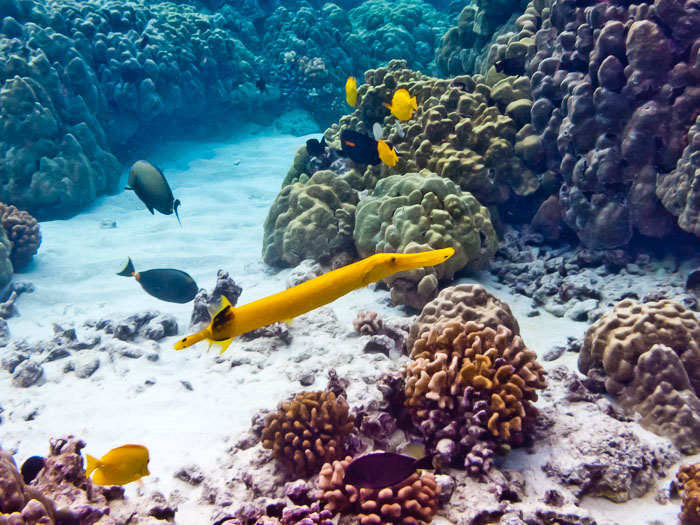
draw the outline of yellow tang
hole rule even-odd
[[[227,349],[234,337],[267,325],[280,321],[286,321],[331,302],[355,289],[383,279],[393,274],[418,268],[439,265],[456,253],[453,247],[419,253],[379,253],[322,275],[281,292],[235,308],[222,296],[223,307],[214,317],[209,326],[200,332],[184,337],[173,346],[177,350],[181,350],[205,339],[222,346],[222,353]]]
[[[393,96],[391,105],[384,102],[384,106],[388,108],[394,116],[403,121],[411,120],[413,114],[413,110],[417,109],[417,104],[416,97],[411,97],[408,91],[404,88],[396,90]]]
[[[347,80],[345,85],[346,99],[347,102],[351,107],[355,107],[357,98],[357,87],[356,78],[353,76],[349,76]]]
[[[86,478],[94,473],[92,480],[99,485],[123,485],[135,481],[150,474],[147,467],[149,460],[149,451],[144,445],[127,444],[111,450],[99,460],[86,454]]]
[[[376,142],[378,142],[378,154],[381,161],[386,165],[392,167],[396,165],[398,161],[398,156],[394,148],[389,146],[386,142],[380,139]]]

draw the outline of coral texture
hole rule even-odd
[[[683,216],[681,202],[688,190],[679,189],[679,195],[668,195],[670,180],[664,188],[657,188],[657,180],[663,181],[682,156],[689,129],[696,119],[700,105],[700,25],[697,13],[687,1],[662,1],[651,4],[632,2],[616,3],[600,2],[591,7],[577,8],[569,2],[546,0],[542,15],[541,28],[535,36],[536,52],[528,65],[533,97],[532,124],[544,143],[557,146],[546,148],[548,168],[553,175],[561,171],[563,182],[559,194],[564,221],[591,248],[610,248],[626,244],[635,232],[652,237],[664,237],[675,221],[656,196],[661,193],[674,214]],[[687,179],[688,174],[678,173],[672,179]]]
[[[27,212],[18,210],[15,206],[0,203],[0,218],[3,227],[12,246],[10,257],[14,270],[19,271],[25,268],[37,252],[41,242],[41,234],[38,221]]]
[[[395,252],[404,253],[443,248],[449,246],[454,248],[456,253],[444,263],[436,267],[414,270],[390,277],[385,280],[391,289],[393,302],[420,308],[437,295],[438,281],[451,279],[458,270],[475,270],[483,267],[496,250],[497,241],[488,210],[479,204],[471,194],[462,191],[453,182],[432,174],[426,175],[411,173],[404,175],[396,175],[380,180],[373,192],[359,203],[357,209],[354,236],[359,254],[363,257],[382,252]]]
[[[689,465],[682,465],[676,475],[679,491],[682,495],[681,512],[679,516],[681,525],[697,525],[700,521],[700,463]]]
[[[697,396],[700,392],[700,321],[690,312],[677,303],[667,300],[646,302],[642,304],[628,299],[618,302],[613,311],[604,315],[587,331],[579,358],[579,370],[595,378],[604,373],[605,386],[609,393],[620,396],[623,406],[642,415],[641,423],[652,431],[669,436],[683,452],[692,453],[700,449],[699,433],[700,425],[700,401]]]
[[[383,525],[387,524],[408,525],[417,525],[421,523],[430,523],[437,512],[439,488],[432,474],[426,473],[421,476],[415,473],[399,483],[390,487],[375,489],[359,488],[343,484],[345,469],[352,460],[350,456],[342,460],[338,460],[324,464],[319,475],[319,487],[322,493],[321,500],[325,505],[323,509],[338,513],[355,515],[362,525]]]
[[[464,323],[472,321],[490,328],[496,329],[501,325],[505,326],[515,335],[519,335],[519,326],[507,303],[499,300],[490,293],[481,285],[465,283],[445,288],[439,293],[437,297],[423,307],[421,313],[411,326],[407,344],[409,352],[413,349],[414,342],[438,323],[452,321],[458,321]]]
[[[435,450],[451,463],[464,466],[471,474],[479,474],[489,470],[492,456],[495,451],[505,453],[512,447],[523,444],[533,425],[537,411],[532,403],[538,399],[537,391],[545,387],[544,371],[536,360],[536,354],[525,346],[521,338],[502,325],[495,329],[473,322],[448,321],[439,324],[422,334],[414,343],[410,361],[405,368],[405,404],[417,429],[422,433],[430,448]]]
[[[350,415],[346,401],[342,398],[337,398],[333,392],[319,391],[298,393],[292,400],[281,403],[277,411],[267,415],[261,438],[262,446],[267,449],[272,449],[274,457],[281,462],[286,471],[298,477],[305,477],[318,472],[323,464],[341,458],[345,455],[345,443],[348,435],[354,428],[354,417]]]
[[[16,525],[29,525],[38,524],[55,525],[55,508],[52,502],[46,498],[34,487],[25,484],[10,453],[0,448],[0,523],[4,523]]]
[[[296,182],[284,187],[273,203],[264,224],[263,257],[266,263],[276,266],[295,266],[303,260],[308,258],[328,260],[331,256],[341,253],[354,253],[352,234],[355,210],[358,199],[357,194],[348,184],[330,171],[318,171],[306,183]]]

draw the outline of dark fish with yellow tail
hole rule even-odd
[[[497,72],[504,74],[508,76],[521,76],[525,74],[525,67],[522,60],[514,58],[507,58],[494,63],[494,66]]]
[[[90,455],[86,455],[86,477],[88,478],[92,475],[93,482],[99,485],[123,485],[139,480],[143,477],[150,475],[147,466],[149,462],[149,451],[144,445],[127,444],[111,450],[101,458],[97,459]]]
[[[358,488],[376,489],[393,486],[405,480],[419,469],[433,469],[432,454],[419,459],[413,457],[391,452],[377,452],[361,456],[351,462],[345,470],[343,485],[352,485]]]
[[[453,247],[418,253],[379,253],[357,262],[332,271],[271,296],[235,308],[222,296],[223,307],[214,317],[208,327],[201,331],[181,339],[173,346],[177,350],[181,350],[206,339],[212,344],[220,344],[223,353],[236,336],[279,321],[287,321],[331,302],[355,289],[383,279],[396,273],[423,267],[434,266],[444,262],[456,253]]]
[[[186,303],[192,301],[198,292],[198,286],[192,277],[185,272],[175,269],[153,269],[137,273],[130,258],[129,257],[126,265],[117,275],[129,277],[133,276],[148,294],[158,299],[169,302],[180,303]]]
[[[134,191],[138,198],[144,203],[152,215],[155,209],[165,215],[175,214],[179,224],[181,225],[177,209],[181,204],[179,200],[174,198],[172,191],[162,171],[157,167],[147,161],[139,160],[131,166],[128,179],[128,185],[125,189]]]

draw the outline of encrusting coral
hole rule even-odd
[[[354,222],[355,208],[358,200],[357,193],[343,180],[330,171],[318,171],[306,182],[297,182],[284,186],[272,205],[264,224],[263,257],[266,263],[275,266],[295,266],[305,259],[327,258],[343,253],[354,253],[352,234]]]
[[[438,281],[451,279],[458,270],[477,270],[484,266],[497,249],[497,237],[490,220],[490,213],[470,194],[463,191],[453,182],[433,174],[410,173],[405,175],[396,175],[380,180],[370,195],[360,201],[356,211],[354,237],[357,249],[362,258],[381,252],[410,253],[453,246],[456,255],[437,267],[414,270],[384,279],[391,289],[392,301],[396,304],[406,304],[418,309],[437,295]]]
[[[383,525],[387,524],[404,525],[417,525],[421,523],[430,523],[437,512],[438,500],[440,490],[432,473],[425,473],[421,476],[415,473],[396,485],[379,489],[361,488],[343,484],[345,470],[352,460],[351,456],[341,460],[337,460],[324,464],[319,475],[319,488],[321,492],[321,500],[324,504],[324,509],[336,513],[355,515],[362,525]]]
[[[676,475],[677,488],[682,496],[681,511],[679,516],[681,525],[696,525],[700,524],[700,463],[696,463],[691,465],[682,465]]]
[[[536,360],[536,354],[525,346],[521,338],[502,325],[495,329],[473,322],[446,321],[438,324],[423,333],[415,342],[410,356],[412,360],[405,366],[405,406],[410,414],[415,427],[421,432],[431,450],[435,450],[451,464],[464,466],[472,475],[489,471],[492,456],[494,452],[506,453],[512,446],[522,445],[533,425],[537,411],[532,403],[538,399],[537,391],[545,387],[544,371]]]
[[[14,270],[19,271],[26,267],[37,252],[41,242],[41,234],[37,220],[26,211],[22,211],[11,205],[0,203],[0,218],[3,227],[12,246],[10,257]]]
[[[519,326],[507,303],[501,301],[490,293],[482,285],[465,283],[444,288],[436,298],[424,306],[419,316],[411,326],[407,342],[409,353],[412,349],[414,342],[439,322],[458,321],[464,323],[471,321],[495,329],[502,325],[509,329],[514,335],[519,335]]]
[[[337,398],[333,392],[323,391],[304,392],[297,394],[293,399],[281,403],[277,411],[267,415],[261,438],[262,446],[267,449],[271,449],[275,458],[281,462],[286,471],[297,477],[304,477],[317,473],[323,464],[341,458],[345,455],[345,446],[346,438],[354,429],[354,416],[349,413],[348,405],[343,397]]]
[[[654,432],[668,436],[682,452],[693,453],[700,449],[700,337],[700,323],[693,313],[677,303],[667,300],[638,303],[628,298],[616,304],[613,311],[603,315],[586,333],[578,364],[581,372],[596,378],[603,376],[608,393],[619,396],[621,404],[627,409],[642,414],[641,424]]]

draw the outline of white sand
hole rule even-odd
[[[90,209],[70,220],[41,223],[43,243],[28,273],[15,277],[33,282],[36,292],[22,295],[17,304],[21,316],[8,320],[12,336],[36,342],[52,337],[54,322],[65,328],[75,326],[79,339],[87,319],[120,318],[149,308],[176,316],[182,334],[187,332],[192,305],[165,303],[147,295],[134,280],[115,275],[129,255],[138,270],[173,267],[190,273],[201,288],[212,288],[219,268],[225,269],[244,290],[239,305],[284,289],[289,270],[277,271],[264,266],[261,257],[263,222],[296,150],[308,137],[246,135],[232,144],[172,144],[149,159],[163,168],[176,197],[181,200],[181,229],[174,216],[151,215],[131,191],[99,199]],[[177,468],[194,462],[207,474],[215,473],[221,457],[237,435],[249,428],[251,416],[260,408],[274,408],[281,399],[304,388],[295,379],[304,369],[316,372],[315,388],[325,387],[327,366],[336,366],[341,374],[356,378],[371,374],[378,360],[362,354],[359,339],[345,336],[358,309],[370,309],[394,316],[403,315],[400,309],[387,307],[388,293],[366,289],[356,291],[330,305],[341,324],[340,335],[327,331],[313,334],[295,324],[291,329],[295,343],[266,357],[244,351],[245,343],[234,342],[225,356],[248,355],[254,364],[230,368],[228,362],[216,364],[216,352],[207,353],[205,343],[178,353],[172,349],[175,336],[157,343],[143,342],[144,349],[161,348],[158,362],[122,358],[111,360],[102,353],[100,369],[88,380],[60,372],[61,363],[46,365],[47,382],[24,390],[12,387],[9,373],[0,370],[1,405],[5,410],[0,428],[0,445],[16,453],[17,462],[47,450],[49,437],[73,433],[88,442],[86,452],[99,456],[114,447],[128,442],[148,445],[151,454],[150,477],[144,479],[147,493],[157,489],[167,495],[178,489],[188,499],[180,504],[176,520],[181,525],[203,525],[213,509],[198,502],[199,491],[172,477]],[[490,290],[509,303],[519,321],[524,341],[541,355],[554,345],[565,343],[567,335],[581,337],[587,325],[549,316],[525,317],[531,300],[495,289],[488,273],[477,276]],[[641,508],[635,500],[624,506],[585,500],[584,507],[595,509],[598,519],[640,524],[653,517],[646,509],[644,519],[626,520],[622,517]],[[677,510],[673,504],[661,507],[664,523],[672,523]],[[355,393],[375,387],[354,380],[349,391],[351,406]],[[117,229],[100,229],[101,219],[117,220]],[[312,356],[298,364],[293,358],[306,350]],[[127,496],[136,496],[137,485],[127,485]],[[188,391],[180,381],[189,381],[194,390]],[[155,385],[145,386],[146,379],[155,379]],[[35,412],[33,419],[25,422],[26,415]]]

